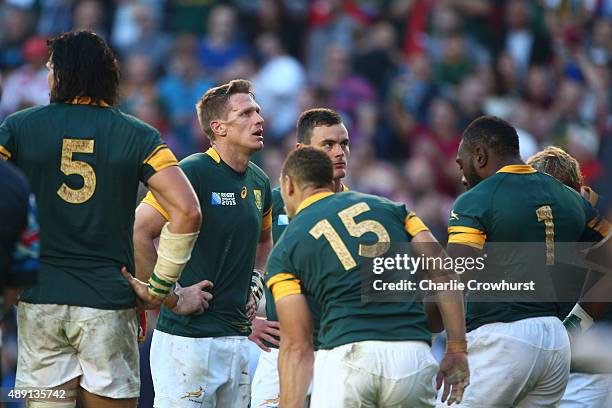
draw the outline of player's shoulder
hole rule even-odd
[[[292,253],[295,248],[299,248],[301,242],[304,242],[305,237],[310,236],[309,232],[314,223],[310,217],[303,217],[295,216],[282,232],[282,239],[278,239],[276,245],[282,244],[282,249],[288,253]]]
[[[251,161],[249,161],[248,166],[248,170],[253,176],[254,177],[259,180],[269,184],[269,178],[267,174],[257,165]]]
[[[6,117],[5,121],[9,124],[19,124],[25,121],[30,120],[34,117],[38,115],[43,114],[49,111],[52,105],[45,105],[43,106],[36,106],[24,109],[13,113]]]
[[[335,194],[334,198],[341,205],[345,203],[354,203],[365,202],[372,209],[376,208],[377,209],[405,210],[405,205],[385,197],[353,191],[343,191]]]
[[[125,126],[131,129],[137,133],[144,134],[148,134],[159,135],[159,131],[152,126],[139,119],[116,108],[111,108],[106,110]]]
[[[190,155],[184,158],[179,162],[179,166],[183,169],[191,169],[195,168],[202,169],[211,169],[216,167],[217,165],[213,157],[206,153],[198,152]]]
[[[467,206],[488,206],[494,195],[499,192],[504,179],[504,174],[498,173],[483,180],[473,187],[464,192],[457,197],[454,204],[455,207],[460,206],[460,207]]]

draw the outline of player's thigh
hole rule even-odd
[[[377,381],[378,377],[370,370],[377,366],[377,356],[372,353],[365,352],[359,343],[351,343],[328,350],[319,350],[316,355],[314,367],[313,387],[311,399],[311,407],[320,408],[347,407],[375,407],[379,385]]]
[[[254,375],[251,387],[251,407],[274,408],[278,407],[279,401],[279,391],[280,389],[278,371],[278,349],[272,348],[270,352],[260,352],[259,361]]]
[[[93,394],[80,387],[79,398],[83,408],[136,408],[138,404],[138,398],[120,399],[115,399],[104,397],[97,395]]]
[[[16,381],[16,387],[52,388],[66,383],[82,375],[76,351],[67,340],[64,329],[64,324],[68,316],[68,306],[62,305],[46,305],[32,304],[21,301],[18,306],[18,359]]]
[[[380,385],[378,405],[390,408],[427,408],[435,406],[435,389],[434,380],[438,369],[438,365],[431,352],[429,345],[423,342],[411,341],[404,342],[385,342],[384,348],[379,350],[379,365],[382,369],[379,381]]]
[[[516,401],[516,407],[521,408],[544,408],[558,406],[566,389],[569,377],[570,363],[570,352],[569,347],[564,350],[550,350],[542,351],[539,361],[540,373],[536,374],[537,381],[525,391],[525,395],[521,395]]]
[[[612,374],[598,374],[576,373],[571,373],[569,379],[566,389],[559,405],[560,408],[585,408],[608,407],[612,406]]]
[[[216,402],[218,407],[226,406],[240,408],[249,408],[251,388],[249,370],[249,341],[246,337],[240,336],[225,337],[215,338],[214,343],[215,354],[231,352],[233,354],[230,374],[227,382],[218,388],[216,398]]]
[[[134,308],[118,310],[104,310],[74,306],[70,306],[72,321],[66,328],[68,338],[78,352],[79,362],[83,372],[81,379],[80,386],[89,393],[112,399],[126,399],[137,398],[140,393],[140,382],[139,351],[137,342],[138,328],[137,312]]]
[[[194,338],[178,336],[155,330],[153,335],[150,353],[150,359],[151,371],[155,393],[154,408],[190,408],[213,407],[217,404],[216,397],[217,389],[229,381],[233,356],[233,350],[213,346],[213,338]]]
[[[571,353],[566,330],[559,321],[540,322],[542,329],[542,333],[546,338],[549,344],[544,344],[534,365],[529,385],[515,402],[517,407],[526,408],[551,407],[559,404],[566,389],[570,373],[570,367]]]
[[[75,378],[67,382],[56,387],[46,389],[45,391],[49,392],[45,395],[39,395],[39,398],[32,398],[26,399],[25,406],[27,408],[76,408],[78,390],[79,378]]]
[[[468,407],[495,408],[510,407],[527,386],[530,380],[530,374],[534,364],[538,360],[539,350],[512,338],[486,333],[468,333],[468,362],[470,370],[470,384],[465,391],[462,406]]]

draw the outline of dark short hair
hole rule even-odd
[[[583,183],[583,178],[581,174],[580,165],[576,159],[559,147],[553,146],[549,146],[528,159],[526,163],[532,166],[537,170],[549,174],[564,184],[578,191]]]
[[[290,176],[301,190],[307,187],[318,188],[330,187],[333,181],[333,165],[326,153],[321,150],[311,147],[305,147],[303,148],[294,150],[289,154],[284,163],[281,172],[282,176]]]
[[[199,122],[202,129],[206,134],[210,140],[214,140],[214,133],[210,126],[210,122],[217,119],[226,118],[227,112],[227,105],[229,100],[232,95],[241,93],[253,95],[253,87],[250,81],[242,79],[235,79],[225,84],[209,89],[200,99],[196,105],[196,110]]]
[[[470,149],[480,144],[486,146],[498,155],[504,157],[509,157],[520,156],[519,149],[519,139],[515,128],[504,120],[494,116],[481,116],[470,123],[463,133],[462,138],[468,145]]]
[[[299,142],[307,145],[311,143],[312,132],[315,127],[324,126],[330,126],[342,124],[342,120],[339,114],[334,110],[326,108],[314,108],[303,112],[299,117],[296,128],[297,140]]]
[[[52,102],[68,102],[77,97],[90,97],[94,103],[104,102],[110,105],[116,105],[119,99],[118,92],[120,73],[118,64],[113,52],[104,40],[98,35],[90,31],[74,31],[64,33],[47,41],[54,73],[54,83],[50,98]]]

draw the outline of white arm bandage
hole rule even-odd
[[[158,258],[153,273],[148,282],[150,295],[163,299],[169,293],[176,282],[180,277],[182,271],[185,265],[189,260],[194,246],[198,236],[199,231],[191,233],[181,234],[172,233],[168,229],[168,223],[166,223],[161,231],[158,249]]]

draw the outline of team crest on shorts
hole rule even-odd
[[[267,399],[262,402],[259,406],[259,407],[274,408],[278,407],[280,399],[280,397],[278,397],[271,399]]]
[[[263,205],[262,194],[261,190],[257,189],[253,190],[253,191],[255,199],[255,203],[257,207],[260,211],[263,209]]]
[[[198,391],[186,392],[185,395],[180,398],[182,399],[186,399],[193,402],[201,402],[201,398],[202,398],[205,392],[205,388],[201,387],[200,385]]]

